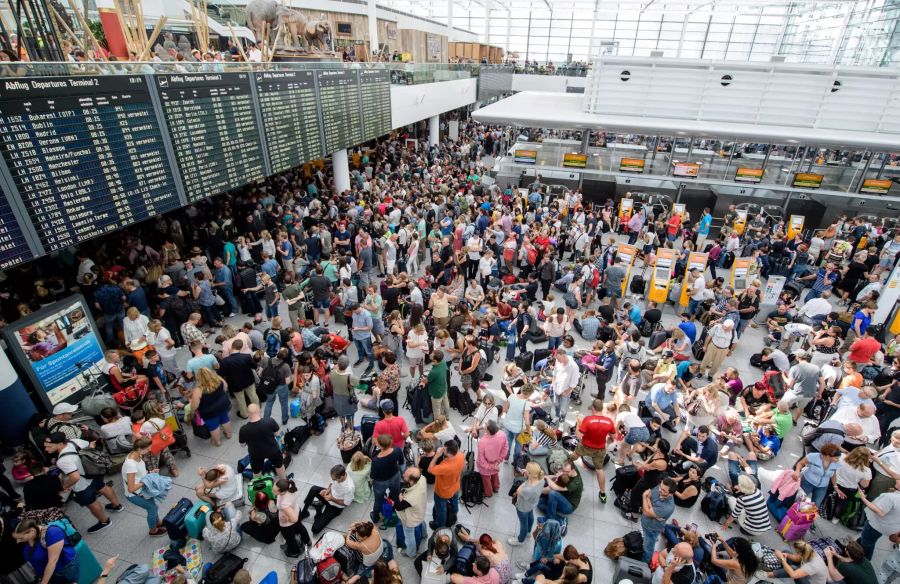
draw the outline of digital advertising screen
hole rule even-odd
[[[753,183],[755,184],[761,182],[764,173],[763,169],[759,169],[746,167],[737,167],[734,179],[737,182]]]
[[[863,193],[882,194],[887,194],[890,190],[893,183],[891,180],[865,179],[859,191]]]
[[[573,168],[586,168],[588,158],[586,154],[574,153],[565,153],[563,159],[563,166]]]
[[[104,359],[104,349],[100,342],[99,331],[89,312],[87,303],[82,296],[76,295],[46,307],[4,328],[3,334],[13,356],[33,383],[38,394],[49,408],[63,401],[77,403],[87,380],[81,374],[95,366],[99,367]]]
[[[793,186],[800,188],[808,188],[813,189],[820,188],[825,175],[809,173],[796,173],[794,177]]]
[[[538,154],[536,150],[528,150],[518,149],[514,151],[514,162],[518,163],[527,164],[536,164],[537,156]]]
[[[681,163],[675,163],[673,170],[673,176],[688,178],[695,178],[699,175],[700,165],[695,163],[679,162]]]
[[[619,171],[622,172],[641,173],[644,171],[645,163],[644,159],[628,158],[621,158],[619,166]]]

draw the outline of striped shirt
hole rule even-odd
[[[741,525],[743,529],[752,534],[757,534],[766,532],[771,530],[771,525],[768,510],[764,498],[758,488],[754,493],[747,495],[743,495],[737,499],[731,516],[737,521],[743,511],[744,519]]]

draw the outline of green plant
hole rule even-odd
[[[88,24],[92,34],[97,40],[99,44],[108,49],[104,30],[101,22],[97,20],[90,20]]]

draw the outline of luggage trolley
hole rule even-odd
[[[166,425],[172,430],[175,441],[169,448],[172,453],[179,452],[183,452],[187,458],[191,456],[191,451],[188,444],[187,435],[184,429],[181,417],[182,411],[175,408],[171,401],[165,401],[161,406]]]

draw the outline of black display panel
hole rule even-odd
[[[18,221],[13,212],[12,205],[5,192],[0,192],[0,271],[30,260],[33,256]]]
[[[264,178],[265,174],[262,146],[254,112],[249,73],[159,74],[155,80],[187,197],[189,203],[233,189]]]
[[[314,71],[274,71],[257,73],[255,77],[258,98],[269,160],[272,172],[277,173],[300,165],[323,156],[323,152],[316,101],[315,76]]]
[[[363,142],[387,135],[392,130],[390,76],[390,72],[386,70],[359,70],[361,103],[363,114],[363,123],[364,131]]]
[[[325,140],[325,153],[328,154],[360,144],[363,140],[363,131],[360,110],[360,96],[357,70],[340,70],[336,71],[316,71],[319,96],[319,101]]]
[[[141,76],[11,78],[0,83],[0,128],[4,159],[45,252],[51,252],[176,208],[181,204],[165,153],[163,141],[145,78]]]

